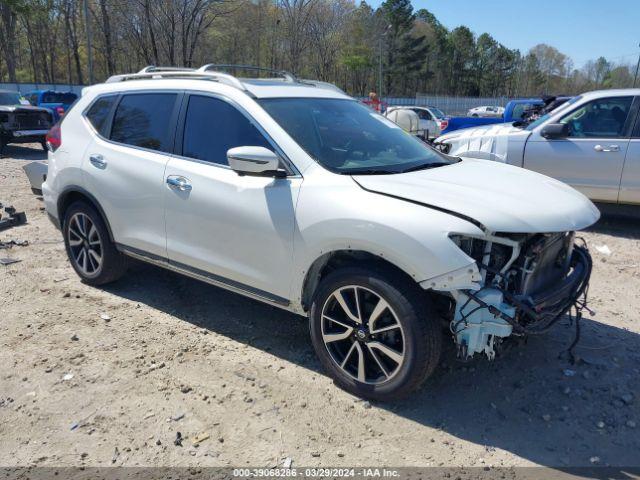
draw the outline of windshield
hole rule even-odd
[[[0,92],[0,105],[19,105],[21,98],[20,94],[13,92]]]
[[[42,103],[54,103],[71,104],[77,99],[77,95],[73,93],[53,92],[45,92],[42,99]]]
[[[441,154],[403,130],[394,123],[354,100],[305,98],[260,99],[260,104],[303,149],[324,167],[334,172],[344,174],[375,174],[396,173],[451,164],[457,161]]]
[[[551,115],[554,115],[559,112],[566,109],[571,105],[575,103],[583,97],[577,96],[570,99],[569,100],[550,112],[549,112],[530,123],[525,127],[525,130],[531,131],[549,119]]]
[[[434,116],[439,119],[444,119],[446,116],[440,109],[433,107],[428,107]]]

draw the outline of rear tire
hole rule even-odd
[[[67,253],[72,266],[83,282],[95,286],[110,283],[120,278],[126,271],[128,264],[127,258],[116,249],[115,245],[110,239],[108,230],[101,216],[93,206],[83,201],[79,201],[72,204],[65,212],[63,224],[63,234]]]
[[[354,267],[347,267],[331,273],[321,281],[310,308],[310,327],[312,341],[316,352],[323,366],[338,386],[355,395],[373,400],[388,401],[401,399],[416,389],[433,373],[438,364],[442,346],[442,333],[439,319],[419,286],[401,274],[391,271],[377,271]]]

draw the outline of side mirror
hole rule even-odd
[[[277,154],[267,148],[256,146],[240,146],[227,150],[227,157],[228,163],[232,170],[240,174],[257,175],[269,175],[277,177],[284,176],[287,174],[279,169],[280,159]]]
[[[541,136],[547,139],[558,139],[567,137],[569,134],[569,129],[567,124],[556,123],[547,125],[543,128],[541,132]]]

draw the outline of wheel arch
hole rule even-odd
[[[418,285],[416,278],[402,268],[391,261],[378,254],[374,254],[366,250],[352,249],[339,249],[324,253],[315,259],[307,270],[302,285],[301,298],[301,304],[304,311],[308,311],[320,283],[328,274],[337,269],[349,266],[358,266],[378,271],[392,272],[400,275]]]
[[[61,228],[63,228],[66,211],[75,201],[83,201],[94,207],[97,211],[106,225],[110,241],[115,242],[109,222],[103,209],[97,199],[93,195],[83,188],[79,186],[69,186],[60,194],[57,203],[57,210]]]

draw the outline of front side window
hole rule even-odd
[[[211,97],[196,95],[190,95],[184,126],[182,156],[218,164],[227,165],[227,151],[232,148],[243,146],[261,146],[272,150],[271,146],[250,120],[233,106],[222,100]]]
[[[295,98],[275,98],[259,100],[260,104],[301,147],[313,158],[328,170],[344,174],[377,174],[396,173],[451,164],[456,160],[439,153],[399,127],[394,123],[355,101],[343,99]]]
[[[102,97],[96,100],[86,113],[86,117],[96,131],[102,135],[105,135],[106,123],[110,112],[114,104],[118,97],[115,95],[111,95]]]
[[[440,119],[444,119],[446,116],[440,109],[433,107],[429,107],[431,111],[431,112],[436,118]]]
[[[614,97],[610,98],[603,98],[586,103],[560,120],[560,123],[568,125],[569,133],[568,137],[579,138],[614,138],[623,136],[626,122],[632,103],[633,97]]]
[[[172,149],[171,140],[171,130],[172,126],[171,119],[177,95],[173,93],[147,93],[143,94],[128,94],[123,97],[116,110],[111,133],[111,140],[125,144],[168,153]]]

